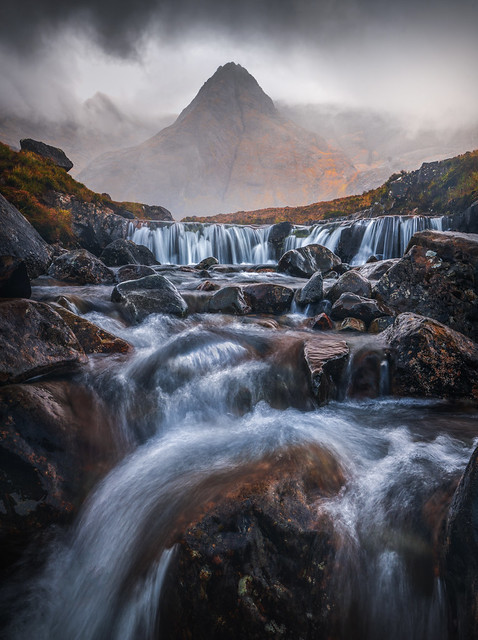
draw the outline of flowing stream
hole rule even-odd
[[[91,493],[73,527],[53,540],[43,572],[28,585],[17,599],[18,612],[9,631],[9,640],[151,640],[161,638],[160,601],[164,580],[176,552],[173,536],[179,522],[193,521],[202,505],[220,496],[225,477],[241,478],[241,471],[292,447],[306,452],[316,445],[331,453],[344,471],[346,480],[343,490],[320,505],[331,516],[339,543],[337,568],[331,586],[343,615],[338,637],[399,640],[447,640],[446,612],[440,579],[437,573],[435,531],[441,519],[432,507],[441,496],[446,505],[471,454],[477,434],[475,413],[443,402],[382,397],[360,401],[345,399],[319,408],[307,397],[307,381],[298,369],[293,349],[287,350],[288,340],[296,331],[293,315],[279,330],[227,316],[194,315],[182,320],[154,314],[139,326],[127,327],[116,317],[109,299],[110,288],[45,287],[37,289],[36,297],[55,299],[59,291],[76,302],[87,318],[133,343],[136,352],[126,360],[97,357],[78,381],[91,385],[110,407],[123,453],[122,460]],[[388,370],[383,366],[381,392],[386,394]]]

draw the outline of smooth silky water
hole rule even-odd
[[[246,319],[197,314],[183,320],[159,315],[151,316],[139,326],[127,327],[107,299],[110,288],[55,287],[46,282],[34,292],[37,298],[76,297],[78,310],[95,323],[133,343],[135,351],[130,358],[95,356],[77,381],[93,386],[113,415],[122,460],[91,493],[72,528],[59,534],[50,544],[41,574],[22,587],[16,598],[16,611],[8,636],[9,640],[147,640],[159,637],[161,588],[174,554],[178,531],[201,514],[201,506],[220,498],[226,476],[240,481],[241,471],[293,447],[307,451],[313,443],[333,453],[344,471],[347,483],[336,497],[324,499],[317,507],[330,513],[340,545],[331,591],[342,615],[340,639],[445,640],[447,627],[442,585],[436,570],[436,542],[430,532],[440,517],[430,506],[441,500],[445,509],[472,452],[478,433],[474,411],[442,402],[381,397],[374,400],[354,401],[348,398],[318,409],[310,400],[305,376],[299,372],[293,347],[295,329],[268,329]],[[386,364],[381,376],[382,393],[388,392]]]

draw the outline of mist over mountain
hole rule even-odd
[[[194,214],[210,215],[219,212],[284,204],[302,204],[319,199],[329,199],[345,193],[346,184],[355,175],[355,168],[343,152],[331,148],[323,138],[302,128],[284,117],[250,74],[240,65],[228,63],[217,70],[173,124],[142,144],[121,151],[105,154],[90,164],[79,176],[91,188],[110,193],[113,197],[128,200],[137,200],[153,204],[160,202],[178,216]]]

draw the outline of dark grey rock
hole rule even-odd
[[[74,166],[72,162],[60,148],[54,147],[46,144],[42,142],[31,139],[22,139],[20,142],[21,150],[33,152],[51,161],[59,167],[68,171]]]
[[[128,265],[129,264],[137,264],[150,266],[159,264],[154,255],[148,248],[142,245],[138,245],[131,240],[123,239],[117,239],[105,247],[100,256],[100,258],[106,265],[111,267]]]
[[[48,273],[53,278],[63,281],[82,285],[85,284],[112,284],[115,280],[115,275],[104,263],[86,250],[82,249],[65,253],[58,257],[49,268]]]
[[[11,256],[0,256],[0,298],[31,298],[31,287],[25,262],[18,258]]]
[[[372,293],[372,288],[370,282],[366,278],[356,271],[352,270],[347,272],[342,275],[327,293],[327,298],[334,302],[339,299],[343,293],[353,293],[363,297],[370,298]]]
[[[317,271],[297,294],[297,302],[301,305],[307,305],[312,303],[319,302],[322,300],[324,294],[323,287],[323,277],[321,271]]]
[[[195,269],[200,270],[206,270],[215,265],[219,264],[219,262],[216,257],[211,256],[204,259],[199,262],[195,267]]]
[[[313,244],[286,252],[281,258],[278,264],[278,272],[285,272],[297,277],[309,278],[315,273],[320,270],[324,274],[340,266],[341,264],[341,259],[327,248],[316,244]]]
[[[131,264],[126,264],[119,269],[116,275],[118,282],[122,282],[130,280],[137,280],[144,277],[155,274],[155,271],[150,267],[145,265]]]
[[[242,288],[237,286],[229,286],[221,289],[214,294],[210,299],[208,305],[209,312],[216,313],[223,313],[237,315],[244,315],[250,312],[251,308],[246,299]]]
[[[140,322],[149,315],[154,313],[169,314],[183,317],[187,314],[188,308],[186,303],[174,285],[165,277],[159,274],[155,274],[135,280],[123,282],[117,285],[112,292],[111,300],[122,304],[127,314],[136,322]]]
[[[12,205],[0,194],[0,255],[7,255],[19,258],[24,260],[30,278],[35,278],[46,272],[51,261],[52,251],[49,246],[40,235],[18,210]]]
[[[362,297],[352,293],[343,293],[340,297],[333,305],[331,313],[331,317],[335,320],[343,320],[350,317],[356,318],[363,321],[368,325],[375,319],[385,315],[389,315],[386,310],[382,308],[376,300]]]

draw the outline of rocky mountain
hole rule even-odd
[[[173,124],[139,145],[106,154],[93,161],[80,175],[80,179],[93,189],[107,192],[117,199],[142,201],[148,203],[161,202],[176,215],[199,214],[208,215],[220,212],[288,204],[298,205],[321,199],[329,199],[346,193],[347,182],[355,175],[355,169],[344,153],[331,148],[323,138],[304,129],[284,117],[250,74],[238,64],[228,63],[217,70]]]

